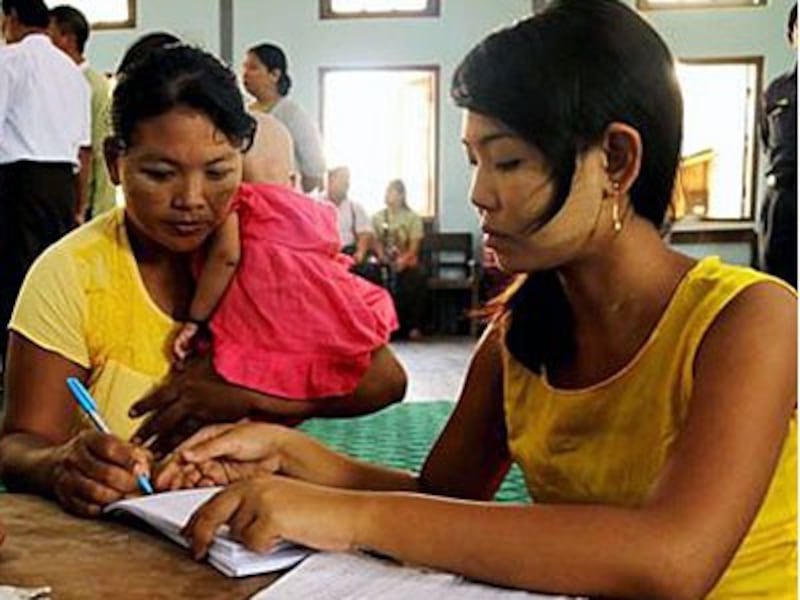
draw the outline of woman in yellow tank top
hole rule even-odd
[[[365,546],[394,557],[502,585],[554,593],[625,598],[795,598],[796,574],[796,300],[794,291],[770,277],[709,258],[697,262],[670,249],[660,235],[675,179],[681,140],[682,106],[671,55],[659,35],[628,7],[615,0],[556,0],[543,13],[487,37],[457,68],[451,94],[466,111],[462,139],[473,168],[471,195],[486,237],[502,268],[524,276],[500,301],[501,310],[476,349],[457,408],[418,475],[358,463],[329,451],[297,432],[259,423],[200,432],[161,479],[177,485],[203,478],[223,484],[241,478],[198,512],[186,530],[200,556],[217,526],[225,522],[252,547],[264,547],[278,537],[333,551]],[[512,461],[522,466],[534,503],[518,507],[489,502]]]

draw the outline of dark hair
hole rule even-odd
[[[184,45],[174,45],[152,50],[123,71],[113,94],[111,117],[114,141],[124,147],[130,145],[134,128],[143,120],[159,116],[179,106],[186,106],[199,111],[206,115],[221,132],[234,144],[246,149],[252,142],[257,122],[244,109],[243,99],[232,71],[212,55],[200,49]]]
[[[400,197],[401,204],[403,208],[408,208],[406,197],[406,187],[404,183],[401,179],[395,179],[390,181],[387,187],[387,193],[389,189],[394,189]]]
[[[797,22],[797,4],[795,3],[789,13],[787,24],[787,37],[791,40],[793,33],[795,27]]]
[[[176,36],[168,32],[157,31],[145,34],[139,38],[127,48],[123,56],[117,69],[117,75],[119,75],[131,67],[132,64],[139,61],[152,51],[169,45],[180,44],[181,40]]]
[[[273,44],[265,43],[250,48],[248,51],[254,54],[263,65],[270,71],[277,69],[280,70],[281,74],[277,85],[280,96],[286,96],[290,90],[292,82],[290,77],[287,72],[288,68],[287,60],[285,54],[281,48]]]
[[[458,106],[498,119],[540,150],[551,167],[556,185],[554,214],[563,206],[569,192],[577,154],[601,140],[609,123],[622,122],[636,129],[642,138],[643,153],[640,173],[629,193],[634,211],[661,229],[670,203],[680,155],[683,111],[682,101],[671,54],[660,36],[636,12],[617,0],[557,0],[541,13],[488,36],[467,55],[454,74],[451,95]],[[506,342],[511,352],[528,367],[538,372],[545,364],[569,358],[574,351],[573,323],[570,308],[554,270],[527,275],[527,280],[505,304],[511,320]]]
[[[43,0],[2,0],[2,8],[4,15],[9,16],[13,10],[21,24],[30,27],[43,28],[47,28],[49,21],[49,11]]]
[[[67,5],[60,5],[50,10],[49,17],[63,33],[71,34],[75,36],[78,51],[83,54],[90,30],[89,24],[83,13],[74,7]]]

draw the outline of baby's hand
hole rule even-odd
[[[199,324],[192,322],[188,322],[183,324],[173,343],[173,353],[175,362],[180,365],[185,360],[192,350],[192,341],[199,330]]]

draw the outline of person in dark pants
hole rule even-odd
[[[762,245],[762,269],[797,287],[797,158],[796,154],[797,138],[797,63],[792,70],[782,74],[770,83],[764,95],[761,113],[761,136],[767,155],[767,189],[761,211]],[[792,48],[797,49],[797,4],[790,11],[787,27],[787,38]]]
[[[0,357],[4,357],[7,340],[6,328],[17,294],[28,268],[39,254],[83,219],[86,205],[85,186],[91,154],[90,123],[90,91],[82,72],[68,56],[53,45],[46,33],[50,13],[42,0],[2,0],[3,20],[3,35],[9,45],[0,50]]]
[[[402,180],[397,179],[390,182],[387,188],[385,202],[387,207],[373,216],[372,224],[376,235],[378,257],[386,267],[386,286],[393,296],[400,323],[398,337],[407,337],[413,340],[422,339],[422,324],[425,313],[427,296],[426,279],[420,263],[420,250],[424,232],[422,218],[406,204],[406,189]]]

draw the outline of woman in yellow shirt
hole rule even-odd
[[[188,314],[194,287],[192,264],[224,217],[242,178],[242,154],[254,132],[254,121],[246,112],[233,74],[211,55],[187,46],[173,46],[152,51],[125,70],[115,91],[112,115],[114,135],[105,144],[111,178],[122,186],[127,204],[93,220],[47,249],[29,271],[11,319],[5,393],[6,411],[0,434],[0,476],[8,486],[54,496],[68,509],[82,515],[97,515],[103,506],[136,489],[133,468],[146,468],[144,454],[127,440],[134,434],[156,440],[150,448],[167,451],[204,423],[233,422],[246,417],[283,422],[311,416],[345,416],[372,411],[403,397],[405,374],[385,345],[373,351],[370,364],[354,393],[327,398],[292,401],[225,383],[207,360],[197,360],[183,372],[171,371],[172,341]],[[86,382],[116,438],[87,428],[64,382],[70,375]]]
[[[661,38],[635,12],[617,0],[556,0],[538,15],[489,36],[466,57],[455,73],[451,95],[465,110],[463,142],[473,168],[471,194],[489,245],[505,270],[525,275],[502,300],[502,311],[481,340],[469,368],[459,403],[419,475],[358,463],[330,451],[295,431],[255,424],[200,431],[158,481],[163,485],[241,479],[199,509],[186,528],[196,554],[202,556],[216,527],[224,522],[249,546],[262,549],[282,538],[333,551],[366,547],[394,557],[510,587],[574,595],[634,598],[795,598],[796,585],[796,299],[794,291],[773,278],[711,258],[696,261],[667,247],[660,234],[675,179],[681,141],[682,105],[672,58]],[[489,502],[512,461],[522,467],[534,504],[502,506]]]

